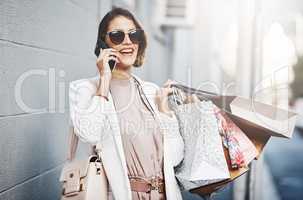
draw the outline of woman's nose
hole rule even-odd
[[[123,44],[132,44],[132,42],[129,37],[129,34],[127,33],[125,33],[125,38],[124,36]]]

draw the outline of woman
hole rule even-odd
[[[140,24],[129,11],[121,8],[114,8],[104,16],[99,26],[98,39],[95,52],[98,57],[96,62],[99,73],[98,77],[78,80],[71,82],[69,93],[71,119],[73,124],[75,133],[82,141],[102,147],[100,154],[111,190],[108,194],[117,200],[134,199],[150,199],[154,200],[163,199],[173,200],[182,199],[174,174],[173,167],[179,164],[183,157],[183,150],[184,144],[179,132],[178,123],[174,114],[167,105],[167,95],[172,91],[169,87],[170,81],[166,83],[164,88],[159,88],[156,84],[144,81],[132,73],[132,67],[138,67],[142,65],[146,46],[146,36]],[[115,60],[116,64],[112,72],[109,65],[109,60]],[[100,41],[104,41],[109,48],[100,50]]]

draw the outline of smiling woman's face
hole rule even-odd
[[[136,60],[139,46],[140,45],[136,44],[132,43],[132,42],[128,36],[128,34],[125,34],[125,37],[122,43],[117,45],[111,42],[111,41],[108,35],[105,37],[105,41],[108,45],[110,47],[115,49],[119,51],[119,58],[120,63],[117,63],[116,67],[121,69],[122,68],[128,68],[133,65]],[[124,31],[122,32],[127,33],[132,30],[136,29],[136,27],[133,21],[123,16],[117,16],[110,22],[108,28],[107,32],[109,32],[117,30]]]

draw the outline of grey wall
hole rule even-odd
[[[50,0],[46,1],[34,0],[1,0],[0,7],[0,119],[0,199],[21,200],[50,200],[59,199],[60,187],[58,180],[61,168],[66,158],[68,125],[68,81],[94,75],[96,71],[93,50],[97,33],[97,24],[100,17],[111,5],[110,1],[94,0],[87,1],[75,0]],[[46,108],[38,111],[25,110],[19,107],[15,98],[15,86],[19,78],[35,68],[40,70],[46,75],[37,75],[28,77],[22,85],[22,90],[21,94],[25,104],[33,108]],[[49,76],[53,72],[48,70],[55,70],[55,82],[50,84],[55,96],[49,96]],[[87,145],[80,144],[80,156],[87,152]],[[49,98],[57,101],[51,108],[56,110],[48,110]],[[59,108],[59,99],[65,103],[61,103]],[[60,95],[59,87],[63,88]]]

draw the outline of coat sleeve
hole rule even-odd
[[[171,113],[171,117],[167,114],[160,112],[158,108],[158,114],[160,121],[161,129],[164,130],[165,137],[167,142],[165,143],[167,146],[166,151],[167,149],[170,160],[174,167],[175,166],[176,166],[183,160],[184,156],[184,141],[180,133],[179,123],[175,114],[172,110]],[[159,87],[159,86],[155,84],[154,88],[155,87],[158,91]]]
[[[101,140],[104,135],[105,131],[109,129],[109,125],[108,120],[107,113],[110,112],[111,102],[110,102],[99,96],[96,96],[96,86],[87,79],[82,79],[80,80],[72,81],[69,85],[69,101],[70,117],[72,124],[74,128],[74,133],[79,137],[81,141],[86,142],[93,144],[97,144]]]
[[[170,158],[171,163],[175,166],[176,166],[183,160],[184,156],[184,143],[183,139],[180,134],[179,127],[179,125],[176,117],[174,113],[172,118],[171,117],[163,113],[159,112],[160,120],[161,125],[162,123],[162,129],[163,129],[167,130],[164,133],[167,140],[166,144],[168,148],[166,148],[167,151]]]

